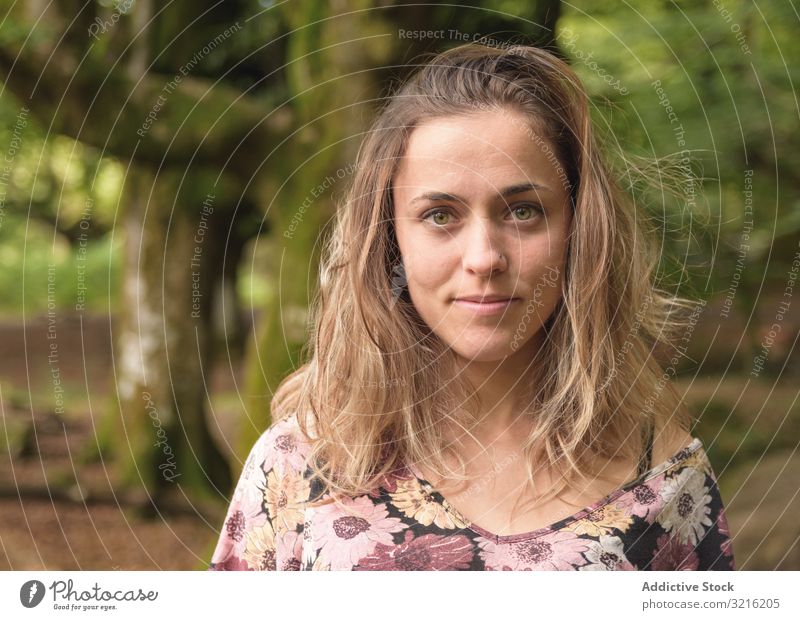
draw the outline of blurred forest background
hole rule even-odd
[[[702,439],[712,460],[728,510],[739,569],[800,569],[798,477],[800,473],[797,338],[800,331],[800,301],[792,300],[800,247],[800,155],[797,12],[784,0],[689,0],[639,3],[508,0],[451,4],[349,1],[321,2],[241,0],[183,2],[146,0],[1,0],[0,7],[0,403],[4,448],[0,453],[0,569],[195,569],[207,566],[236,476],[253,441],[268,424],[269,395],[296,363],[306,335],[306,308],[315,285],[319,243],[347,180],[363,132],[384,95],[424,56],[475,39],[494,46],[521,41],[546,46],[569,61],[588,86],[603,144],[647,217],[663,225],[663,287],[706,301],[676,382],[698,421],[692,433]],[[686,179],[672,195],[655,195],[625,169],[620,155],[667,158],[672,175]]]

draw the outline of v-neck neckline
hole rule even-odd
[[[433,498],[452,516],[466,524],[466,528],[483,537],[497,544],[502,543],[512,543],[539,537],[548,533],[560,531],[570,524],[587,516],[662,473],[676,464],[684,460],[697,451],[703,446],[700,438],[694,438],[691,442],[663,462],[648,470],[636,478],[624,484],[602,498],[572,514],[545,526],[527,532],[505,535],[496,534],[478,525],[467,518],[438,491],[434,485],[422,476],[415,466],[406,467],[422,490]]]

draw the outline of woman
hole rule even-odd
[[[566,64],[544,50],[521,45],[503,50],[470,43],[442,53],[412,76],[388,101],[362,144],[349,192],[325,249],[308,362],[283,382],[272,402],[273,423],[252,449],[235,492],[211,565],[212,569],[283,570],[541,570],[734,569],[728,526],[714,475],[701,443],[687,432],[689,417],[668,380],[672,367],[663,370],[653,356],[653,347],[679,341],[688,304],[658,291],[652,283],[659,254],[639,224],[631,201],[614,181],[594,141],[586,97],[578,79]]]

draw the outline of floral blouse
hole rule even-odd
[[[714,473],[698,438],[673,456],[597,502],[546,527],[522,534],[496,535],[468,521],[427,482],[405,468],[386,478],[381,488],[369,494],[315,508],[305,506],[304,501],[324,496],[305,461],[310,447],[293,415],[273,424],[256,442],[246,461],[231,502],[209,570],[735,570],[729,529]]]

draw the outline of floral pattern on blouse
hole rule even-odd
[[[381,487],[368,494],[317,507],[306,506],[309,500],[329,497],[316,484],[306,460],[310,449],[293,415],[272,425],[255,443],[243,467],[210,564],[209,570],[586,570],[735,570],[730,533],[716,479],[699,439],[695,439],[672,457],[582,511],[531,532],[504,536],[495,535],[468,521],[429,484],[405,468],[386,477]]]

